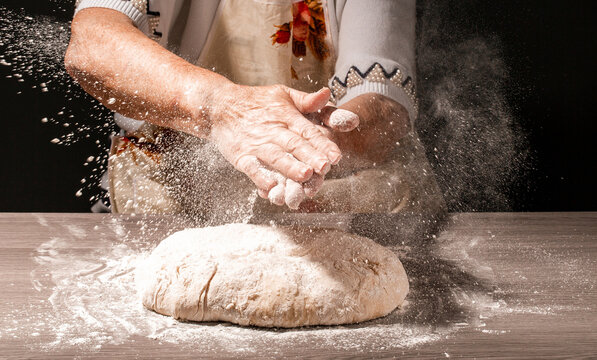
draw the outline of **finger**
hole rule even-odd
[[[291,131],[285,131],[287,130],[279,132],[273,141],[288,153],[293,155],[298,160],[312,167],[316,173],[324,175],[330,170],[331,166],[330,160],[323,154],[312,146],[309,141],[306,140]]]
[[[345,109],[341,109],[334,106],[327,105],[322,109],[317,112],[307,115],[306,117],[316,123],[322,124],[335,131],[342,132],[347,132],[355,129],[359,124],[360,120],[358,115],[351,111]]]
[[[281,174],[279,172],[267,169],[266,167],[262,165],[259,169],[259,171],[263,173],[265,177],[266,176],[274,179],[276,184],[282,183],[286,183],[286,178]],[[258,188],[258,195],[264,199],[268,199],[269,191],[270,190],[263,190]]]
[[[263,189],[258,189],[258,194],[261,198],[266,199],[268,199],[269,191],[261,190]]]
[[[326,127],[321,125],[317,125],[317,127],[322,134],[326,137],[332,140],[333,140],[333,135],[330,129]]]
[[[300,204],[305,198],[305,194],[302,185],[290,179],[286,181],[285,193],[285,197],[284,199],[286,204],[289,208],[294,210],[298,209]]]
[[[324,176],[322,176],[318,174],[314,174],[307,182],[303,183],[303,186],[306,197],[307,195],[309,198],[313,198],[321,188],[324,182]]]
[[[284,205],[285,201],[285,182],[281,182],[275,186],[270,190],[268,194],[268,198],[272,204],[279,205],[279,206]]]
[[[254,156],[247,155],[239,158],[236,162],[235,168],[245,174],[254,182],[258,189],[268,191],[275,186],[278,182],[273,174],[269,174],[265,169],[258,159]]]
[[[312,176],[314,171],[313,168],[299,161],[292,155],[285,151],[277,145],[273,144],[266,144],[259,147],[255,155],[267,166],[279,172],[284,176],[296,181],[301,182],[307,181]]]
[[[330,128],[336,131],[343,132],[348,132],[353,130],[358,127],[360,120],[358,115],[348,110],[342,109],[337,108],[330,113],[329,116],[323,118],[323,123]]]
[[[327,137],[313,124],[308,120],[302,116],[298,117],[298,116],[287,122],[289,129],[309,141],[312,146],[326,155],[333,165],[337,164],[341,157],[341,152],[337,145]]]
[[[288,94],[289,94],[297,109],[303,114],[316,112],[324,107],[329,101],[331,93],[328,88],[323,88],[318,91],[314,93],[307,93],[297,90],[291,88],[287,88]]]

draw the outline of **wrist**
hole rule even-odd
[[[226,79],[226,81],[215,84],[212,85],[210,96],[210,104],[207,109],[205,109],[206,116],[208,116],[211,126],[216,126],[221,123],[229,121],[238,114],[234,114],[234,110],[238,107],[239,100],[244,98],[243,91],[248,86],[238,85]]]
[[[180,130],[201,138],[205,138],[209,136],[211,132],[212,125],[218,121],[222,110],[222,105],[226,102],[225,98],[226,94],[232,92],[237,85],[221,75],[216,74],[203,69],[198,69],[197,73],[185,77],[184,83],[180,90],[180,105],[182,117],[179,121]]]

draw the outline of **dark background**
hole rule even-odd
[[[522,130],[526,135],[530,150],[529,166],[522,179],[513,183],[510,190],[511,208],[515,211],[574,211],[597,210],[597,193],[594,174],[597,153],[594,135],[597,128],[593,111],[595,100],[595,47],[597,32],[595,17],[597,7],[593,1],[471,1],[467,7],[466,26],[481,33],[497,36],[501,41],[502,51],[510,74],[507,99]],[[81,197],[75,197],[82,178],[90,178],[91,166],[84,166],[87,157],[101,154],[94,140],[101,140],[99,147],[107,146],[107,136],[86,137],[68,146],[52,144],[50,140],[68,132],[59,125],[41,123],[40,119],[56,114],[66,105],[77,121],[82,122],[89,112],[95,114],[94,122],[99,115],[107,116],[109,112],[92,109],[93,103],[78,90],[67,93],[59,88],[44,93],[32,88],[39,80],[25,78],[24,83],[5,76],[12,74],[10,68],[0,65],[0,97],[2,104],[3,139],[1,143],[2,157],[0,211],[54,211],[87,212],[90,206],[89,197],[95,193],[87,189]],[[42,15],[67,22],[72,16],[72,1],[2,0],[0,6],[34,17]],[[481,209],[467,209],[466,204],[461,210],[492,211],[491,206]],[[67,102],[64,97],[75,97]]]

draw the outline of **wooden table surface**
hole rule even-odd
[[[597,213],[476,213],[452,214],[443,230],[435,239],[400,241],[395,249],[400,255],[411,281],[409,304],[404,310],[385,319],[348,327],[308,329],[294,334],[293,341],[281,343],[271,342],[261,348],[257,345],[248,352],[240,352],[235,343],[217,344],[212,339],[209,347],[196,339],[175,343],[139,335],[143,329],[130,336],[110,336],[111,329],[98,330],[103,340],[90,344],[67,344],[47,325],[64,317],[65,327],[75,309],[59,309],[60,304],[69,304],[68,293],[61,303],[54,298],[57,289],[68,289],[68,271],[83,278],[78,257],[88,257],[125,244],[128,248],[147,249],[182,225],[156,219],[94,214],[23,214],[0,213],[0,358],[47,358],[70,357],[96,358],[137,357],[297,357],[304,358],[339,357],[396,357],[429,358],[468,357],[491,358],[597,358]],[[245,336],[260,338],[275,330],[244,329],[234,326],[195,324],[185,324],[192,327],[211,327],[216,331],[244,332]],[[368,327],[387,330],[390,335],[371,340],[361,339],[358,346],[351,346],[351,331],[367,331]],[[314,336],[311,345],[301,340],[318,331],[329,331],[334,340],[321,343]],[[92,309],[95,300],[109,305],[110,294],[88,294],[86,306]],[[69,260],[59,264],[44,261],[67,251]],[[423,333],[409,342],[409,327],[429,330]],[[402,332],[393,344],[391,334],[397,329]],[[82,327],[79,334],[69,334],[86,336],[90,329]],[[55,273],[43,274],[51,263]],[[483,299],[489,303],[476,306]]]

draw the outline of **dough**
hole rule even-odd
[[[238,324],[268,327],[292,327],[312,325],[328,325],[360,322],[387,315],[404,301],[409,287],[405,271],[397,256],[389,250],[369,239],[337,230],[315,230],[242,224],[229,224],[223,226],[189,229],[178,232],[163,240],[137,269],[136,281],[144,306],[159,313],[182,320],[203,321],[226,321]]]

